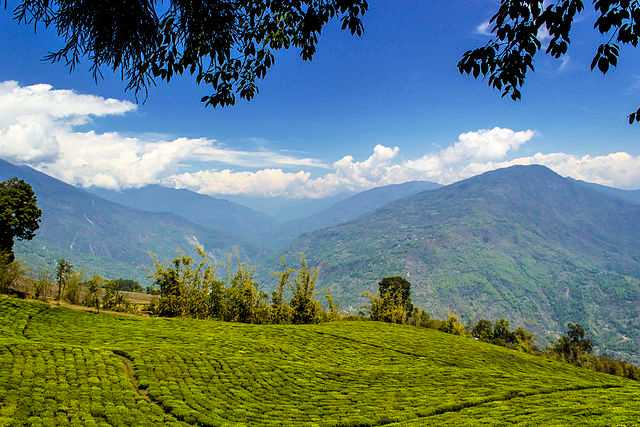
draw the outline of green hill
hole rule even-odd
[[[302,234],[348,222],[381,208],[387,204],[418,193],[442,187],[438,184],[425,181],[411,181],[405,183],[382,186],[358,193],[336,203],[327,208],[306,217],[284,223],[274,231],[274,241],[289,243],[296,237]]]
[[[371,426],[393,423],[400,425],[507,424],[513,421],[560,425],[632,425],[640,419],[640,387],[639,383],[464,338],[426,329],[373,322],[341,322],[303,326],[251,325],[192,320],[127,317],[79,312],[38,303],[0,297],[0,425],[109,425],[122,426],[167,424],[212,426],[227,425],[282,425]]]
[[[375,212],[348,223],[310,233],[297,239],[288,252],[292,257],[302,251],[321,268],[321,280],[343,304],[359,306],[363,290],[372,289],[381,277],[397,274],[409,276],[412,286],[413,301],[439,317],[446,316],[448,310],[455,310],[472,322],[481,317],[510,319],[543,337],[553,337],[570,321],[578,321],[592,331],[600,350],[640,361],[640,244],[640,207],[560,176],[540,165],[510,168],[487,173],[440,189],[424,192],[390,204]]]
[[[0,180],[15,177],[23,179],[33,187],[38,199],[38,204],[43,212],[42,222],[35,239],[28,242],[17,242],[16,253],[31,268],[36,269],[52,268],[59,257],[70,259],[75,266],[87,273],[98,273],[111,277],[127,277],[146,281],[151,265],[151,252],[164,261],[180,251],[191,253],[195,243],[201,243],[214,255],[224,260],[224,255],[242,241],[229,234],[211,230],[190,222],[176,215],[160,213],[152,213],[130,208],[108,201],[25,166],[19,166],[0,160]],[[251,251],[251,246],[246,244],[242,247],[247,251]]]

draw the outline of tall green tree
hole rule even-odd
[[[261,304],[265,303],[265,298],[257,287],[253,272],[239,262],[236,271],[231,280],[230,286],[226,291],[227,298],[226,305],[226,313],[225,320],[247,323],[260,323],[257,315]]]
[[[276,287],[272,293],[271,306],[271,322],[277,324],[283,324],[290,323],[292,315],[292,308],[286,300],[285,292],[291,287],[291,277],[295,270],[289,268],[282,259],[282,270],[273,274],[277,277]]]
[[[15,240],[31,240],[34,236],[39,227],[42,212],[37,205],[37,198],[31,186],[24,181],[16,178],[12,178],[8,180],[0,182],[0,253],[8,254],[5,261],[9,262],[13,262],[14,258],[13,248]]]
[[[310,268],[304,256],[302,256],[300,262],[300,266],[296,272],[295,285],[290,304],[293,313],[292,318],[293,323],[298,324],[306,324],[317,323],[321,321],[322,308],[321,303],[315,298],[315,288],[319,274],[318,268]]]
[[[95,308],[97,313],[99,313],[100,307],[100,291],[104,284],[104,279],[98,275],[94,275],[92,278],[85,283],[87,290],[87,295],[86,293],[84,304],[89,307]]]
[[[552,351],[571,363],[580,364],[582,358],[592,352],[593,348],[593,343],[586,335],[585,329],[579,323],[569,323],[567,326],[567,332],[559,338],[553,346]]]
[[[197,250],[200,258],[198,262],[188,256],[177,256],[167,267],[156,260],[155,265],[156,269],[153,276],[154,280],[154,286],[160,289],[160,297],[158,303],[158,314],[169,317],[180,316],[190,316],[198,318],[208,318],[211,314],[210,305],[212,301],[210,291],[217,281],[214,270],[203,247],[198,247]]]
[[[411,312],[413,308],[411,300],[411,283],[403,277],[395,276],[383,278],[378,284],[380,296],[388,295],[392,302],[397,305],[402,306],[407,313]]]
[[[56,269],[56,283],[58,290],[57,300],[59,304],[64,294],[65,288],[73,271],[73,267],[71,263],[64,259],[60,259],[57,264]]]

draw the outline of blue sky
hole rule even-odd
[[[321,39],[318,53],[311,63],[302,62],[295,51],[282,53],[255,100],[222,110],[205,109],[198,101],[207,91],[187,78],[157,86],[145,104],[135,107],[125,103],[116,111],[84,110],[50,120],[53,113],[38,111],[38,115],[54,134],[60,126],[74,135],[73,142],[52,142],[59,147],[39,150],[47,154],[26,156],[0,145],[0,156],[31,165],[75,184],[114,187],[137,186],[153,182],[186,187],[205,193],[316,197],[410,179],[427,179],[446,183],[511,162],[547,164],[562,174],[622,187],[640,188],[639,128],[626,125],[626,114],[640,105],[639,58],[633,49],[624,49],[620,66],[606,77],[587,69],[600,38],[592,29],[593,16],[589,6],[574,30],[574,42],[564,62],[539,55],[535,71],[527,81],[521,103],[503,99],[484,83],[458,74],[455,64],[465,50],[482,44],[487,37],[477,30],[496,8],[495,0],[428,1],[420,0],[372,0],[365,21],[365,35],[360,40],[338,30],[335,24],[326,30]],[[71,74],[63,65],[42,63],[41,57],[61,43],[51,32],[34,35],[32,28],[15,24],[4,11],[0,16],[0,48],[6,53],[0,72],[0,81],[19,82],[5,89],[5,109],[14,111],[16,92],[42,82],[49,85],[47,106],[56,111],[56,102],[75,103],[55,95],[58,89],[72,90],[74,94],[133,101],[118,78],[108,73],[96,84],[84,65]],[[134,144],[130,163],[109,165],[103,154],[101,162],[76,154],[88,151],[87,144],[116,144],[104,134],[120,137],[119,144]],[[175,142],[163,149],[169,165],[135,177],[121,175],[154,147],[150,143]],[[0,133],[21,118],[17,114],[0,121]],[[36,131],[36,137],[20,137],[20,143],[39,144]],[[191,141],[192,147],[185,150],[179,139]],[[20,93],[21,105],[33,93]],[[32,118],[30,109],[20,113]]]

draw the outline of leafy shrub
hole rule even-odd
[[[53,288],[53,284],[50,276],[48,272],[42,271],[39,274],[37,279],[33,281],[33,294],[36,299],[41,299],[46,300],[51,294]]]
[[[457,315],[453,313],[450,313],[447,320],[443,324],[440,328],[440,331],[451,334],[456,335],[465,335],[465,329],[464,325],[460,321]]]
[[[563,335],[552,345],[548,348],[547,353],[560,359],[578,366],[589,368],[593,370],[627,378],[636,380],[640,380],[640,368],[627,362],[604,355],[592,355],[593,345],[591,339],[588,338],[585,329],[579,324],[570,322],[567,326],[567,332]]]
[[[411,285],[405,278],[397,277],[388,277],[381,280],[378,285],[378,295],[368,294],[370,302],[370,315],[372,320],[382,321],[392,323],[406,323],[409,316],[412,313],[413,307],[411,303],[410,291]]]
[[[125,279],[119,278],[121,279],[116,279],[111,281],[120,291],[131,292],[143,292],[144,290],[140,283],[134,280],[129,279]]]
[[[203,249],[198,247],[200,259],[197,263],[189,256],[176,257],[167,267],[156,261],[156,270],[154,274],[154,286],[160,289],[160,297],[157,303],[153,305],[153,312],[161,316],[173,317],[177,316],[213,319],[246,323],[315,323],[327,318],[320,303],[315,297],[315,286],[319,270],[309,268],[303,257],[298,270],[288,269],[285,264],[283,271],[275,274],[279,281],[269,303],[267,294],[260,289],[254,277],[254,271],[239,261],[233,267],[231,260],[227,267],[228,277],[226,283],[216,277],[215,271]],[[286,302],[286,295],[291,286],[290,282],[295,272],[295,283],[290,301]]]
[[[83,303],[85,306],[95,308],[98,312],[101,304],[100,297],[100,290],[104,285],[104,279],[97,274],[88,281],[84,283],[87,289],[87,293]]]
[[[21,263],[17,261],[9,261],[10,257],[8,254],[0,254],[0,293],[7,293],[11,290],[17,288],[18,282],[25,276],[25,270]]]
[[[293,313],[292,318],[293,323],[299,324],[319,323],[321,319],[322,308],[320,302],[315,297],[315,287],[318,277],[319,269],[310,269],[307,264],[306,260],[302,257],[300,263],[300,267],[296,275],[294,294],[291,300],[290,305]]]
[[[81,299],[81,295],[82,274],[78,272],[71,272],[67,277],[65,281],[64,292],[64,297],[66,301],[72,304],[79,304]]]
[[[126,312],[130,311],[130,305],[124,296],[120,291],[117,285],[110,281],[105,288],[105,294],[103,300],[102,305],[104,309],[109,310],[121,312]]]
[[[513,331],[510,328],[509,321],[505,319],[498,319],[495,324],[490,321],[485,319],[481,319],[472,327],[471,334],[473,337],[482,341],[526,352],[532,353],[536,351],[533,334],[521,327]]]

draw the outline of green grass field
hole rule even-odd
[[[246,325],[207,321],[127,317],[79,312],[38,303],[0,297],[0,425],[158,425],[165,424],[214,426],[223,425],[460,425],[521,423],[535,425],[640,425],[640,383],[583,369],[432,330],[370,322],[339,322],[307,326]]]

